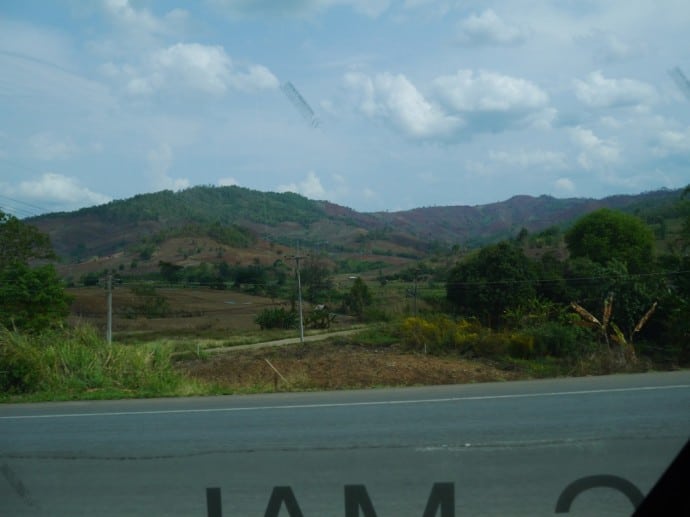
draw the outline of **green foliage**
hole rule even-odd
[[[317,305],[308,313],[304,316],[304,324],[308,327],[318,329],[325,329],[330,328],[331,324],[335,319],[336,315],[330,312],[327,306],[323,305]]]
[[[336,344],[349,345],[355,345],[371,347],[388,347],[399,343],[400,339],[399,324],[386,322],[368,326],[355,334],[333,338],[333,340]]]
[[[460,320],[456,322],[446,316],[440,315],[429,319],[414,317],[406,318],[401,324],[399,329],[402,344],[416,350],[424,350],[431,353],[438,353],[444,351],[468,352],[477,344],[483,331],[480,325],[469,320]]]
[[[602,313],[605,300],[611,296],[613,300],[611,320],[622,330],[627,340],[631,341],[637,324],[654,302],[659,300],[664,293],[663,277],[631,274],[625,264],[615,259],[610,261],[604,266],[587,259],[580,258],[569,262],[566,272],[569,287],[567,291],[571,301],[576,301],[594,315]]]
[[[266,308],[257,315],[254,322],[259,325],[262,330],[267,329],[287,329],[296,328],[298,321],[298,316],[295,311],[289,311],[281,307],[275,308]]]
[[[592,332],[584,328],[552,321],[548,321],[526,331],[533,339],[534,345],[533,347],[534,355],[567,358],[577,358],[596,352],[596,339]]]
[[[157,247],[153,243],[147,242],[142,242],[133,247],[134,252],[138,253],[139,259],[143,261],[147,261],[151,259]]]
[[[159,266],[161,277],[168,282],[173,283],[179,281],[183,267],[169,262],[163,261],[159,261]]]
[[[607,209],[600,209],[585,216],[578,220],[572,228],[566,233],[565,238],[571,257],[576,258],[580,257],[587,258],[598,264],[605,265],[614,259],[626,265],[630,272],[635,273],[647,270],[653,258],[654,237],[650,229],[638,217]]]
[[[49,237],[33,226],[24,223],[15,217],[0,211],[0,269],[17,262],[25,264],[38,259],[54,259],[55,255],[52,248]]]
[[[537,278],[534,265],[524,254],[520,248],[507,241],[481,249],[479,253],[454,267],[449,273],[446,285],[446,295],[448,300],[455,305],[461,314],[483,318],[490,326],[496,322],[500,323],[507,309],[523,305],[536,296],[535,285]]]
[[[107,275],[107,270],[102,270],[104,271],[90,272],[85,274],[80,277],[80,283],[87,287],[99,285],[99,281]]]
[[[357,277],[354,281],[352,286],[343,301],[343,307],[347,312],[347,313],[355,316],[360,319],[362,319],[366,308],[372,304],[372,296],[368,287],[361,277]]]
[[[7,393],[47,393],[62,399],[98,390],[114,391],[122,395],[136,393],[141,396],[159,396],[185,393],[183,389],[186,383],[182,376],[172,369],[170,359],[171,347],[157,346],[147,347],[141,346],[107,345],[93,327],[81,326],[74,329],[50,331],[29,335],[0,328],[0,373],[0,391]]]
[[[68,315],[71,299],[65,292],[60,279],[52,265],[46,265],[32,269],[23,264],[16,263],[0,270],[0,324],[7,327],[35,331],[42,330],[51,326],[59,325]]]
[[[596,342],[592,333],[585,329],[562,323],[549,321],[517,331],[493,331],[483,327],[475,321],[465,320],[454,321],[444,315],[430,318],[408,317],[400,324],[399,333],[402,344],[415,350],[436,354],[440,353],[455,352],[470,356],[490,358],[512,357],[522,359],[531,359],[545,357],[554,357],[568,359],[575,359],[588,356],[595,351]]]
[[[142,315],[148,318],[159,318],[166,317],[170,312],[170,307],[169,303],[165,297],[160,295],[152,284],[146,283],[139,283],[131,286],[130,291],[136,297],[136,301],[130,313],[131,316]]]
[[[300,273],[302,286],[305,299],[313,303],[321,303],[326,302],[329,294],[333,288],[333,280],[332,273],[327,263],[323,257],[315,256],[311,256],[301,267]]]
[[[362,260],[351,258],[341,260],[337,262],[337,272],[343,273],[358,274],[380,269],[387,265],[381,261],[374,261]]]
[[[324,217],[324,211],[320,204],[294,193],[264,193],[235,186],[222,187],[198,186],[176,192],[168,190],[155,193],[138,195],[126,200],[117,200],[101,206],[82,209],[79,213],[94,215],[112,223],[126,224],[139,223],[145,221],[163,221],[176,224],[192,221],[208,224],[233,225],[238,221],[247,221],[264,224],[275,224],[287,220],[294,221],[305,225]],[[228,235],[233,241],[237,236],[232,229],[232,236]],[[241,234],[246,231],[235,227]]]
[[[71,298],[65,294],[63,285],[52,264],[31,268],[28,262],[38,259],[48,259],[54,256],[48,237],[33,227],[25,224],[15,218],[0,211],[0,324],[12,328],[27,330],[35,332],[53,326],[60,325],[68,315]]]

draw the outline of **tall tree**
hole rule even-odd
[[[652,232],[647,225],[635,216],[607,209],[600,209],[580,218],[570,230],[566,233],[565,238],[571,257],[576,258],[580,257],[587,258],[599,264],[604,265],[614,259],[625,264],[630,273],[638,273],[648,271],[653,258],[654,237]]]
[[[361,277],[356,277],[350,290],[345,297],[343,305],[349,313],[360,319],[364,316],[364,308],[372,304],[372,297],[368,287]]]
[[[23,223],[15,217],[0,211],[0,268],[16,262],[26,264],[34,260],[43,259],[56,259],[49,237],[39,231],[36,227]]]
[[[509,242],[502,242],[496,245],[485,247],[478,254],[455,266],[449,273],[446,288],[447,299],[463,313],[480,317],[490,325],[501,321],[506,310],[528,304],[535,296],[535,282],[537,278],[534,265],[518,246]]]
[[[0,212],[0,325],[25,330],[37,331],[52,325],[61,323],[69,312],[69,304],[70,298],[65,292],[61,281],[52,265],[44,265],[32,268],[30,262],[40,259],[50,259],[55,257],[48,237],[33,226],[28,225],[7,214]]]

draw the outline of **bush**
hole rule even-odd
[[[482,328],[477,324],[464,319],[456,322],[445,316],[439,316],[430,320],[417,317],[410,317],[405,319],[400,326],[400,333],[403,344],[416,349],[423,349],[429,352],[451,351],[451,350],[463,352],[470,350],[475,346]]]
[[[130,313],[139,314],[143,315],[148,318],[160,318],[165,317],[170,314],[170,307],[169,303],[165,297],[159,294],[153,285],[144,283],[132,285],[130,290],[137,298],[137,302]]]
[[[267,329],[287,329],[296,328],[298,323],[298,317],[295,311],[288,311],[281,307],[276,308],[267,308],[257,315],[254,321],[259,325],[262,330]]]
[[[595,351],[596,347],[596,341],[589,330],[584,328],[571,325],[565,325],[555,322],[547,322],[530,330],[529,333],[534,341],[534,350],[536,355],[542,356],[547,355],[555,357],[565,357],[576,358],[585,356]]]
[[[528,359],[535,357],[535,340],[533,336],[525,333],[514,333],[509,336],[509,346],[508,346],[510,357]]]
[[[15,263],[0,269],[0,325],[17,329],[35,332],[63,324],[69,312],[69,308],[72,298],[66,294],[57,273],[52,265],[48,265],[32,268],[22,263]]]

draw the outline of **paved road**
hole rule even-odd
[[[206,487],[219,487],[225,516],[263,516],[274,487],[289,486],[304,516],[345,516],[344,486],[364,485],[378,517],[421,516],[434,483],[453,483],[455,515],[553,515],[557,497],[568,484],[586,475],[609,474],[626,478],[646,494],[690,435],[690,372],[667,373],[385,390],[152,400],[62,403],[0,406],[0,515],[168,515],[207,516]],[[582,515],[628,515],[633,508],[621,494],[600,487],[577,498],[570,513]]]

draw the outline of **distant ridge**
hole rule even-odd
[[[483,205],[430,207],[394,212],[364,213],[326,201],[314,201],[294,193],[262,192],[235,186],[223,187],[199,186],[177,192],[165,191],[142,195],[76,211],[47,214],[25,220],[50,235],[56,251],[63,257],[108,255],[130,248],[143,240],[178,234],[192,235],[196,232],[212,237],[222,230],[223,237],[234,246],[251,246],[258,238],[290,246],[314,247],[343,252],[356,252],[365,248],[370,250],[403,249],[423,255],[433,245],[475,247],[515,235],[523,227],[532,232],[567,224],[586,213],[604,207],[631,212],[662,208],[673,204],[680,198],[681,190],[661,190],[634,195],[619,195],[598,199],[572,198],[560,199],[544,195],[538,197],[518,195],[505,201]]]

